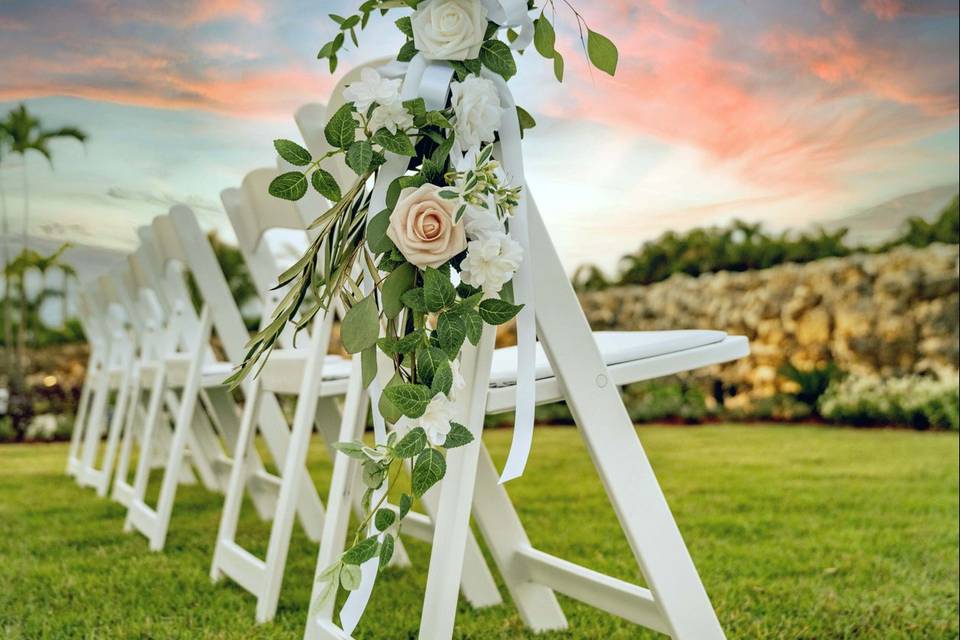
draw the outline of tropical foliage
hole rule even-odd
[[[720,271],[743,271],[768,268],[784,263],[804,263],[831,257],[842,257],[858,251],[887,251],[898,246],[924,247],[936,242],[960,244],[960,222],[956,197],[934,221],[930,223],[916,216],[908,220],[902,233],[893,240],[874,248],[850,246],[846,240],[847,230],[828,231],[821,229],[810,232],[798,233],[789,231],[777,234],[766,232],[760,224],[735,221],[728,227],[696,228],[686,232],[667,232],[655,240],[644,243],[640,250],[621,259],[619,273],[610,280],[596,266],[586,265],[575,271],[574,280],[579,291],[600,290],[610,286],[629,285],[644,285],[665,280],[677,272],[693,276]]]

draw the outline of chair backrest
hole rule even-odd
[[[179,256],[185,266],[191,273],[205,305],[210,311],[214,328],[229,359],[237,364],[245,357],[245,348],[249,335],[236,302],[231,294],[228,284],[205,233],[201,229],[193,212],[187,206],[177,205],[170,209],[170,214],[154,219],[154,227],[168,256]]]

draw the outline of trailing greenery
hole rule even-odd
[[[957,434],[761,426],[711,426],[694,429],[643,427],[638,431],[728,637],[761,640],[855,638],[859,640],[941,640],[958,636],[958,443]],[[69,481],[63,475],[67,444],[43,446],[2,445],[0,452],[0,635],[7,640],[114,638],[216,638],[222,640],[285,640],[303,636],[318,548],[295,526],[277,618],[267,626],[254,623],[255,600],[243,589],[211,584],[208,573],[224,498],[197,485],[179,487],[165,552],[151,554],[143,537],[122,534],[125,508]],[[540,428],[528,474],[551,481],[512,483],[508,489],[533,542],[549,553],[633,583],[639,572],[580,437],[575,430]],[[559,598],[571,628],[537,634],[526,628],[501,581],[504,604],[479,610],[462,603],[457,614],[457,638],[493,640],[655,640],[665,637],[572,599]],[[403,540],[412,562],[408,569],[386,569],[355,637],[369,640],[416,638],[431,547],[406,535]],[[271,528],[247,502],[241,513],[238,544],[262,558]],[[331,463],[324,444],[315,438],[306,465],[322,496],[329,491]],[[502,465],[511,441],[509,431],[494,431],[482,436],[496,464]],[[153,476],[147,500],[155,500],[160,478]]]
[[[693,276],[720,271],[744,271],[769,268],[784,263],[804,263],[831,257],[843,257],[859,251],[884,252],[899,246],[925,247],[933,243],[960,244],[960,218],[956,196],[933,223],[918,217],[910,218],[901,234],[893,240],[876,247],[852,247],[846,241],[847,229],[830,232],[822,229],[800,233],[788,231],[777,234],[767,232],[758,224],[735,221],[728,227],[696,228],[686,232],[666,232],[655,240],[644,243],[639,252],[622,257],[618,274],[610,280],[595,266],[582,266],[574,274],[574,285],[581,291],[601,290],[611,286],[652,284],[664,280],[677,272]]]

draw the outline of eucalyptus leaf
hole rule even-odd
[[[588,29],[587,48],[589,58],[592,64],[597,68],[612,76],[615,75],[618,62],[618,51],[616,45],[608,38],[598,33]]]
[[[363,460],[367,458],[363,451],[363,445],[355,442],[338,442],[331,445],[333,448],[352,458]]]
[[[378,369],[376,350],[375,346],[362,350],[361,355],[362,385],[365,389],[371,384],[376,377]]]
[[[341,586],[347,591],[354,591],[360,587],[362,574],[359,566],[351,564],[347,564],[341,568],[339,575]]]
[[[371,294],[352,307],[345,316],[341,325],[341,340],[345,350],[352,354],[357,354],[375,345],[379,336],[380,326],[375,294]]]
[[[538,53],[545,58],[549,59],[553,58],[555,51],[556,33],[552,25],[543,13],[542,15],[534,21],[534,45]]]
[[[396,423],[403,415],[399,409],[390,400],[386,391],[392,387],[404,383],[402,378],[397,372],[386,386],[383,393],[381,393],[378,405],[378,410],[386,421],[392,423]]]
[[[384,313],[389,320],[397,317],[404,307],[401,296],[413,287],[416,276],[416,268],[411,264],[407,263],[395,269],[384,279],[381,285],[381,299]]]
[[[386,233],[389,226],[391,211],[385,208],[370,220],[367,227],[367,241],[371,251],[377,254],[389,252],[395,246],[389,238]]]

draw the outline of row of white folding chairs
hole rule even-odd
[[[310,434],[315,426],[327,442],[362,437],[369,401],[360,383],[359,366],[327,354],[333,314],[319,314],[311,327],[308,348],[292,349],[286,339],[257,378],[244,383],[245,402],[241,411],[222,387],[223,378],[242,357],[247,334],[211,248],[188,208],[176,207],[141,232],[141,248],[129,259],[129,273],[113,279],[128,286],[100,286],[113,305],[84,307],[92,343],[91,372],[81,404],[70,466],[80,478],[108,476],[117,442],[122,442],[113,495],[129,506],[127,526],[144,532],[153,550],[163,548],[178,481],[190,481],[187,459],[207,487],[227,492],[211,573],[216,580],[226,574],[257,597],[256,620],[268,621],[276,611],[294,516],[298,512],[310,538],[321,539],[318,574],[342,552],[350,510],[356,507],[356,464],[337,454],[327,514],[304,467]],[[745,340],[716,332],[671,332],[597,335],[591,340],[574,297],[535,207],[531,208],[539,290],[557,293],[538,304],[543,362],[538,362],[538,402],[568,398],[650,588],[643,589],[544,554],[532,547],[481,443],[451,454],[451,477],[425,496],[426,514],[414,514],[403,532],[436,543],[431,561],[421,638],[443,638],[451,635],[458,584],[473,606],[493,605],[503,600],[466,522],[472,508],[496,563],[525,622],[535,630],[563,628],[567,623],[553,593],[557,590],[611,612],[678,637],[717,637],[719,626],[616,393],[616,386],[741,357],[748,350]],[[277,170],[263,169],[247,175],[241,189],[225,190],[223,201],[268,315],[277,298],[269,289],[280,267],[264,239],[271,227],[305,230],[304,221],[323,210],[317,197],[302,208],[266,196],[266,186]],[[477,376],[476,363],[485,359],[483,351],[472,355],[473,378],[483,378],[483,399],[472,399],[470,427],[479,435],[483,413],[511,410],[516,351],[494,351],[486,339],[486,372]],[[235,543],[236,525],[244,490],[249,490],[261,516],[272,521],[267,557],[261,560]],[[324,153],[323,108],[312,104],[296,114],[306,144],[316,157]],[[333,621],[330,606],[312,598],[306,637],[344,637]],[[158,508],[145,505],[146,482],[165,433],[168,441]],[[95,469],[87,453],[99,446],[103,411],[95,407],[116,396],[102,469]],[[111,383],[114,353],[123,354],[131,364],[127,398],[121,399],[124,385]],[[252,439],[259,431],[282,473],[275,477],[265,472]],[[291,429],[282,417],[276,395],[296,395],[297,407]],[[202,300],[198,318],[179,269],[191,272]],[[214,329],[230,362],[215,362],[209,340]],[[127,468],[134,443],[139,443],[139,463],[133,483],[127,482]],[[126,312],[126,327],[112,319],[108,309],[120,307]],[[330,101],[334,108],[355,71],[343,80]],[[564,369],[563,359],[575,358],[581,373]],[[408,561],[400,546],[394,562],[404,566]],[[647,510],[645,522],[638,522],[638,508]],[[632,491],[639,491],[639,505],[629,499]],[[334,175],[343,176],[342,167],[331,165]]]

